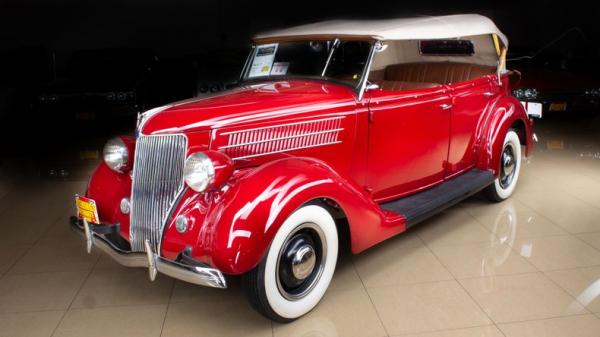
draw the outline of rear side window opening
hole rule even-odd
[[[419,41],[420,55],[443,56],[472,56],[475,52],[474,45],[471,40],[457,40],[454,39],[450,40],[423,40]]]

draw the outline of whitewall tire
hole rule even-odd
[[[338,253],[338,235],[336,225],[330,213],[322,207],[315,205],[308,205],[300,208],[293,213],[285,220],[272,241],[268,251],[259,265],[243,277],[243,286],[252,306],[263,315],[273,320],[281,322],[288,322],[300,317],[312,310],[319,302],[330,284],[336,265]]]
[[[488,187],[485,191],[489,199],[496,202],[504,200],[510,197],[514,191],[518,180],[521,166],[521,144],[517,133],[513,130],[509,130],[506,135],[503,144],[500,155],[500,163],[499,172],[493,184]]]

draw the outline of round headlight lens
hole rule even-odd
[[[103,153],[104,160],[107,165],[108,166],[115,171],[122,173],[124,168],[128,165],[129,157],[128,149],[127,147],[121,138],[116,137],[108,141],[104,148]]]
[[[201,152],[197,152],[188,157],[184,166],[184,180],[189,187],[198,192],[204,191],[213,179],[215,175],[215,170],[212,162],[207,155]]]

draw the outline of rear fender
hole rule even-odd
[[[518,100],[511,96],[501,96],[492,104],[482,128],[479,132],[480,136],[480,143],[477,167],[483,170],[492,170],[496,176],[499,172],[500,160],[500,155],[506,133],[515,123],[524,125],[523,136],[525,141],[523,145],[526,145],[526,155],[530,154],[533,148],[532,135],[532,122],[528,117],[525,110]]]

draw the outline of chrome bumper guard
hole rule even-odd
[[[87,253],[91,253],[92,247],[97,247],[123,266],[130,267],[143,267],[148,268],[150,280],[154,281],[158,272],[180,280],[197,285],[219,288],[227,288],[225,277],[219,270],[208,267],[191,265],[165,259],[153,252],[149,242],[145,241],[146,253],[141,253],[124,250],[118,247],[102,235],[102,230],[96,230],[105,227],[91,224],[84,220],[80,221],[76,218],[71,218],[71,228],[85,237]]]

